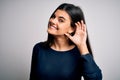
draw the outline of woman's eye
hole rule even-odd
[[[59,18],[59,22],[64,22],[64,20],[60,19]]]

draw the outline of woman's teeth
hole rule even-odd
[[[55,26],[50,26],[50,28],[54,29],[58,29],[57,30],[59,29]]]

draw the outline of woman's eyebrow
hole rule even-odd
[[[59,16],[59,18],[61,18],[65,20],[66,20],[63,16]]]

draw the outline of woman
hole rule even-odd
[[[98,67],[93,59],[92,51],[90,47],[86,26],[84,16],[82,11],[79,7],[72,4],[64,3],[63,3],[54,11],[50,18],[48,23],[48,27],[47,31],[48,33],[48,37],[47,41],[36,44],[33,49],[32,63],[31,68],[30,80],[81,80],[82,75],[84,79],[87,80],[102,80],[102,76],[100,68]]]

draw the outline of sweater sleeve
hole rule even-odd
[[[91,54],[87,54],[85,55],[81,55],[81,59],[82,63],[81,66],[82,64],[82,74],[85,80],[102,80],[102,74],[100,69],[95,62]]]
[[[36,75],[36,69],[35,71],[36,68],[36,63],[37,65],[36,61],[37,63],[37,55],[39,48],[38,49],[38,44],[36,44],[33,49],[32,55],[31,66],[30,76],[29,80],[36,80],[37,76]]]

